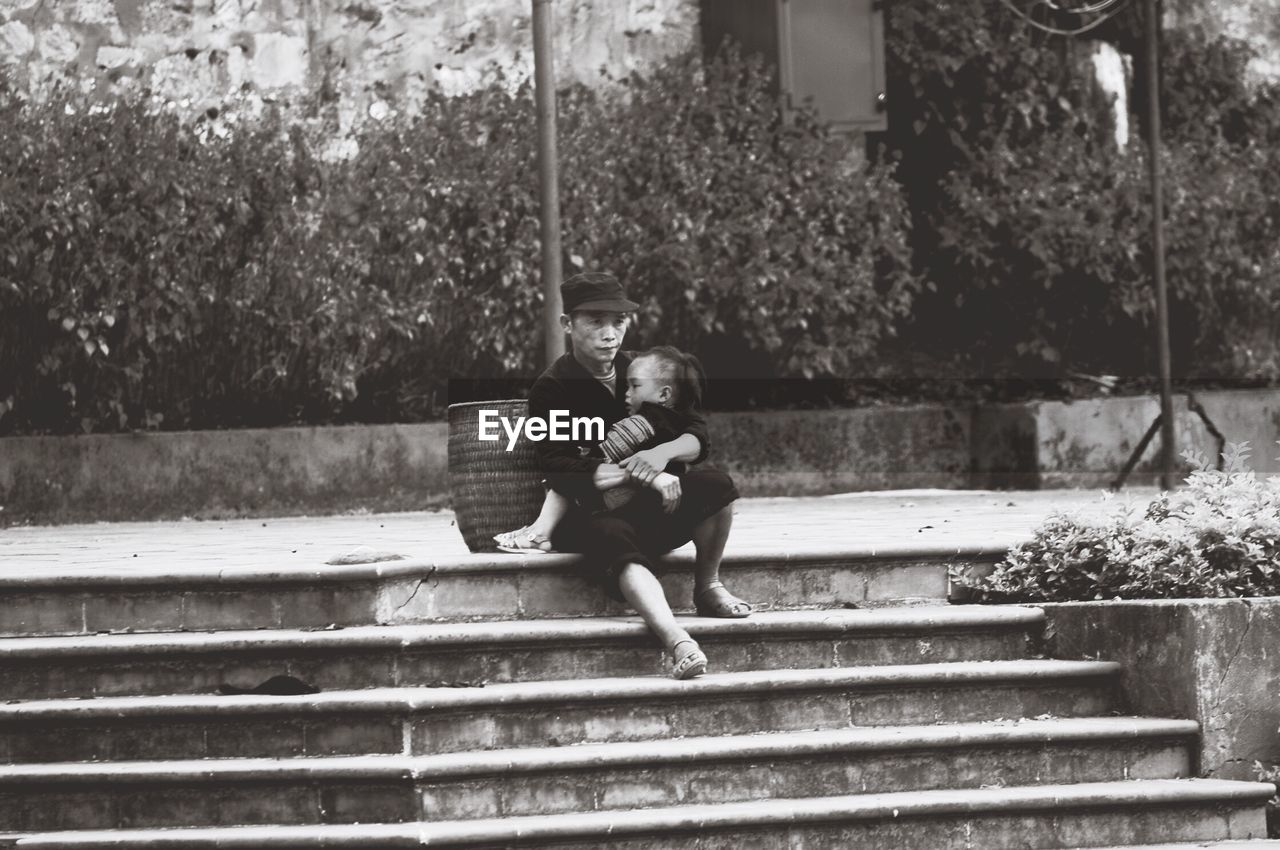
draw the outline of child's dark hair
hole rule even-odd
[[[706,375],[701,363],[694,355],[683,352],[672,346],[657,346],[641,353],[634,359],[652,358],[658,363],[658,375],[662,381],[669,382],[674,391],[675,397],[673,407],[683,412],[696,410],[701,407],[706,387]]]

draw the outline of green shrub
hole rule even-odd
[[[1159,495],[1140,513],[1128,506],[1102,521],[1089,521],[1055,514],[1036,531],[1032,540],[1011,550],[1006,559],[976,585],[986,602],[1055,602],[1119,598],[1130,599],[1208,597],[1280,596],[1280,475],[1263,481],[1247,468],[1248,446],[1244,444],[1227,449],[1222,470],[1210,468],[1206,459],[1192,451],[1183,455],[1195,467],[1184,488]]]
[[[314,415],[345,390],[353,358],[376,321],[378,292],[337,286],[348,258],[320,252],[307,215],[312,197],[302,188],[320,182],[315,163],[301,153],[303,138],[270,120],[206,143],[169,113],[134,100],[101,105],[65,94],[42,106],[9,101],[0,124],[0,200],[0,323],[0,393],[9,412],[0,425],[31,430],[88,430],[237,423],[247,409],[268,420]]]
[[[1203,139],[1221,140],[1237,148],[1274,146],[1280,137],[1280,92],[1274,84],[1260,85],[1246,83],[1249,63],[1257,57],[1257,48],[1248,41],[1227,36],[1210,37],[1201,27],[1181,27],[1163,31],[1161,47],[1163,83],[1163,133],[1172,140]]]
[[[757,60],[742,62],[732,53],[702,70],[688,55],[625,88],[626,107],[576,120],[565,130],[571,142],[565,161],[568,221],[587,266],[616,269],[643,299],[637,341],[644,345],[678,339],[704,356],[713,375],[751,377],[846,375],[866,360],[908,311],[920,283],[912,274],[907,235],[910,223],[904,197],[888,166],[850,165],[843,145],[830,143],[812,115],[804,112],[784,123],[767,69]]]
[[[984,377],[1060,377],[1069,372],[1139,376],[1155,373],[1149,196],[1144,156],[1142,79],[1135,79],[1128,150],[1115,151],[1113,117],[1090,80],[1090,38],[1065,39],[1034,31],[996,0],[949,0],[934,4],[895,4],[887,10],[886,46],[890,125],[882,143],[899,161],[913,216],[912,247],[918,269],[936,291],[923,292],[900,336],[919,350],[965,363],[969,373]],[[1250,50],[1243,41],[1173,28],[1163,37],[1164,168],[1174,377],[1232,382],[1280,382],[1280,347],[1273,330],[1280,322],[1280,260],[1272,233],[1280,215],[1280,88],[1244,85]],[[1141,14],[1128,11],[1094,34],[1140,56]]]
[[[940,241],[932,263],[948,273],[938,293],[954,298],[948,312],[959,325],[974,332],[970,352],[988,363],[1019,358],[1027,369],[1051,373],[1065,369],[1096,374],[1153,374],[1156,369],[1149,197],[1145,153],[1133,147],[1118,152],[1108,139],[1095,144],[1071,132],[1017,147],[1002,142],[948,179],[946,215],[936,222]],[[1203,140],[1166,148],[1162,165],[1166,189],[1166,275],[1170,295],[1171,341],[1180,376],[1194,378],[1280,379],[1280,343],[1273,330],[1280,325],[1280,251],[1270,233],[1280,211],[1263,176],[1280,165],[1280,157],[1257,149],[1233,149],[1219,140]]]
[[[36,105],[0,90],[0,423],[0,433],[413,420],[439,412],[448,378],[531,378],[542,366],[536,154],[532,92],[498,83],[464,97],[431,96],[416,117],[387,116],[335,139],[322,109],[314,121],[232,120],[238,106],[189,126],[148,101],[96,105],[70,94]],[[588,266],[617,273],[644,305],[634,344],[672,342],[702,354],[712,367],[748,363],[751,377],[831,375],[870,355],[908,309],[919,280],[910,273],[905,203],[887,165],[851,166],[810,115],[784,123],[763,68],[730,55],[706,65],[691,54],[610,90],[571,88],[560,99],[566,273]]]

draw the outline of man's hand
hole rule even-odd
[[[620,486],[628,481],[628,472],[617,465],[601,463],[597,466],[593,474],[593,483],[597,490],[603,491]]]
[[[674,512],[679,506],[682,495],[681,481],[677,476],[663,472],[656,476],[651,486],[659,492],[662,497],[664,511],[669,514]]]
[[[619,465],[630,473],[632,478],[647,486],[653,486],[655,480],[665,469],[670,460],[668,454],[663,451],[663,447],[660,446],[638,452],[620,461]]]

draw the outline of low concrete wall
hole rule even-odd
[[[1228,779],[1253,779],[1252,762],[1280,763],[1280,657],[1280,598],[1220,600],[1214,599],[1085,602],[1046,605],[1048,645],[1053,657],[1068,659],[1102,659],[1123,663],[1122,690],[1130,711],[1134,714],[1195,719],[1203,726],[1198,769],[1203,776]]]
[[[448,503],[447,423],[404,425],[14,438],[0,439],[0,524],[133,520],[190,517],[261,516],[352,511],[416,510]],[[937,408],[716,414],[711,417],[714,461],[732,473],[746,496],[808,495],[909,487],[965,487],[968,473],[968,415]]]
[[[0,524],[201,517],[256,516],[372,510],[420,509],[444,503],[447,491],[446,423],[412,425],[358,426],[55,437],[28,437],[0,439]]]
[[[973,416],[973,486],[1024,489],[1109,486],[1160,411],[1157,397],[1119,397],[1068,402],[1045,402],[992,406],[976,410]],[[1277,441],[1280,437],[1280,390],[1202,392],[1196,395],[1209,417],[1229,443],[1249,442],[1254,451],[1252,468],[1262,474],[1280,474]],[[1179,449],[1197,448],[1210,458],[1217,458],[1217,442],[1200,417],[1189,409],[1185,394],[1174,398],[1176,432]],[[1158,483],[1159,439],[1157,434],[1127,481],[1133,485],[1153,486]]]
[[[743,496],[801,496],[857,491],[911,488],[966,488],[969,480],[969,411],[932,406],[901,408],[713,414],[709,418],[715,464],[731,474]]]
[[[447,424],[426,424],[0,439],[0,525],[98,520],[278,515],[366,510],[415,510],[447,503]],[[848,410],[712,413],[713,462],[730,472],[745,496],[791,496],[902,488],[1005,488],[1104,487],[1113,479],[1156,414],[1155,399],[1117,398],[1069,403],[1036,403],[973,409],[932,405]],[[1280,391],[1206,393],[1199,397],[1222,432],[1233,442],[1249,440],[1255,448],[1254,468],[1269,474],[1279,473]],[[1200,421],[1179,400],[1179,444],[1196,446],[1212,457],[1217,447]],[[1154,443],[1130,481],[1135,485],[1156,483]]]

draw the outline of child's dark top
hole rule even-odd
[[[551,410],[568,410],[571,417],[600,417],[604,422],[606,432],[628,414],[625,398],[628,370],[633,356],[628,352],[620,353],[615,359],[616,376],[615,393],[611,393],[576,360],[570,352],[557,359],[534,384],[529,399],[529,415],[548,418]],[[603,459],[598,440],[587,439],[576,442],[543,440],[534,444],[541,467],[546,472],[548,485],[588,509],[599,508],[602,499],[591,478]],[[699,463],[707,457],[711,445],[705,420],[697,411],[682,412],[652,404],[644,404],[640,410],[654,426],[656,436],[643,447],[648,448],[667,442],[687,433],[698,437],[702,450],[692,463]],[[665,470],[679,476],[686,470],[686,464],[674,462]]]
[[[636,414],[622,419],[607,431],[606,440],[588,452],[588,456],[599,457],[608,462],[616,463],[639,452],[674,440],[686,432],[690,424],[692,411],[683,412],[651,402],[643,402]],[[679,464],[680,468],[676,474],[683,472],[684,464]]]

